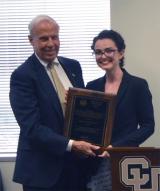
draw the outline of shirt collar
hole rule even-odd
[[[40,63],[46,68],[47,68],[48,64],[48,63],[39,58],[39,56],[35,53],[36,56]],[[59,63],[57,56],[53,61],[54,63],[58,65]]]

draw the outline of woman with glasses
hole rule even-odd
[[[112,133],[111,142],[109,147],[137,147],[145,141],[154,131],[154,115],[152,101],[152,96],[147,83],[146,80],[132,75],[127,72],[124,68],[124,64],[125,44],[124,40],[121,35],[117,32],[113,30],[104,30],[97,35],[93,40],[91,48],[93,51],[97,63],[100,68],[105,71],[105,75],[88,83],[86,87],[88,89],[105,92],[107,94],[112,94],[116,95],[116,104],[114,120],[114,124],[112,129]],[[88,165],[90,170],[91,175],[89,180],[88,185],[89,190],[100,191],[107,191],[112,190],[111,185],[111,175],[109,154],[106,150],[102,154],[93,159],[88,159],[90,160]]]

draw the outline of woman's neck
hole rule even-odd
[[[121,69],[118,69],[118,70],[110,72],[106,72],[106,75],[107,79],[105,85],[105,93],[110,94],[118,95],[117,94],[122,80],[123,74],[123,73]]]
[[[110,84],[111,83],[118,81],[121,81],[123,74],[122,70],[120,69],[122,68],[117,68],[116,70],[108,71],[106,73],[107,80]]]

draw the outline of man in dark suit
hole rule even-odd
[[[81,174],[80,167],[81,161],[84,158],[79,156],[79,155],[95,157],[94,151],[100,148],[87,142],[71,140],[63,136],[64,121],[64,117],[60,101],[57,92],[56,86],[52,78],[48,65],[54,61],[58,67],[58,71],[62,81],[70,85],[83,88],[84,86],[80,64],[75,60],[70,59],[58,56],[59,46],[60,46],[59,35],[59,27],[55,20],[48,16],[44,15],[39,15],[30,22],[29,27],[29,40],[35,52],[20,66],[11,74],[10,95],[10,100],[13,111],[20,128],[20,133],[17,154],[14,176],[13,181],[23,184],[23,191],[73,191],[84,190],[83,179],[83,174]]]

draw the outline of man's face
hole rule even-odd
[[[31,36],[29,36],[29,40],[30,42],[33,47],[34,51],[39,57],[39,58],[48,63],[52,62],[57,56],[59,51],[60,44],[59,37],[59,29],[57,25],[53,22],[46,21],[42,21],[34,27],[33,31]]]

